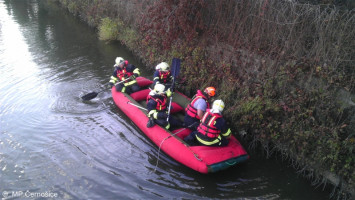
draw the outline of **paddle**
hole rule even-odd
[[[172,70],[171,70],[173,78],[173,82],[171,88],[171,90],[174,90],[176,77],[177,77],[180,71],[180,64],[181,60],[177,58],[173,58],[172,63]],[[171,111],[172,98],[173,94],[170,98],[170,100],[168,110],[168,114],[167,121],[169,121],[170,109]]]
[[[82,100],[86,101],[90,100],[94,98],[100,93],[108,89],[104,89],[98,92],[92,92],[85,95],[81,97],[82,99]]]
[[[106,90],[108,90],[106,89],[108,88],[104,89],[98,92],[92,92],[85,95],[81,97],[83,99],[81,100],[87,101],[92,99],[96,97],[97,97],[98,94]],[[127,79],[122,81],[121,81],[117,83],[116,84],[116,85],[122,83],[127,80],[129,80],[132,76]],[[105,85],[107,85],[106,83]]]
[[[147,124],[147,126],[148,128],[153,127],[155,124],[154,119],[151,117],[150,116]],[[127,104],[131,105],[143,110],[148,111],[147,109],[140,106],[134,104],[128,101]]]
[[[148,111],[146,108],[136,105],[128,101],[127,104],[129,104],[136,107],[146,111]]]

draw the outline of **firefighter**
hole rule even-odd
[[[156,84],[153,90],[148,94],[147,99],[147,107],[149,120],[147,124],[148,128],[152,127],[156,124],[157,124],[167,129],[178,127],[184,125],[179,121],[172,116],[168,116],[168,107],[167,98],[171,96],[173,94],[170,89],[169,89],[165,91],[165,86],[162,84],[157,83],[159,84]]]
[[[116,91],[123,92],[130,94],[134,92],[136,92],[140,90],[140,88],[137,83],[136,79],[140,74],[140,72],[138,68],[137,68],[133,65],[128,63],[128,61],[123,59],[122,57],[117,57],[115,60],[114,71],[109,82],[110,87],[111,89],[114,84],[116,89]],[[115,85],[118,80],[120,83]]]
[[[194,131],[183,140],[191,145],[219,146],[227,146],[229,142],[229,138],[231,134],[231,130],[227,127],[226,122],[222,115],[222,112],[225,106],[223,100],[215,100],[212,105],[212,109],[208,109],[203,116],[199,125],[196,132]]]
[[[164,85],[166,90],[172,86],[173,76],[171,75],[170,66],[165,62],[161,62],[156,66],[156,70],[153,76],[153,87],[158,83],[162,84]]]
[[[211,97],[215,96],[217,90],[213,87],[208,87],[202,92],[201,90],[197,90],[197,92],[194,96],[191,102],[185,109],[185,113],[184,122],[185,126],[194,131],[196,130],[205,111],[210,108],[210,104],[209,101]]]

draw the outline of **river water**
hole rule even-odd
[[[315,188],[310,181],[301,177],[285,162],[275,159],[267,160],[256,153],[251,153],[251,159],[246,163],[215,174],[203,175],[181,165],[162,153],[158,154],[158,148],[114,105],[109,90],[103,92],[91,102],[82,102],[80,96],[93,91],[100,91],[112,73],[115,56],[122,56],[140,68],[147,77],[151,77],[153,72],[146,70],[144,65],[123,46],[117,43],[106,43],[98,40],[95,31],[60,8],[45,1],[27,0],[0,0],[0,183],[1,197],[22,199],[44,197],[44,199],[213,199],[329,199],[329,190],[324,191],[322,186]],[[160,163],[156,166],[158,157]]]

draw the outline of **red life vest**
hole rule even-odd
[[[117,69],[117,76],[119,79],[120,80],[122,81],[124,77],[126,79],[134,74],[132,73],[134,72],[128,72],[126,69],[126,67],[123,67],[123,69]]]
[[[163,100],[157,97],[156,98],[153,96],[148,95],[147,98],[147,105],[150,99],[151,99],[155,101],[157,103],[156,108],[157,111],[162,111],[166,110],[167,105],[166,101],[167,103],[167,98],[164,96]]]
[[[215,127],[215,124],[217,119],[222,117],[220,114],[216,113],[211,113],[209,109],[208,109],[201,120],[201,122],[197,129],[198,132],[210,138],[216,138],[220,135],[221,131]]]
[[[170,79],[171,72],[170,71],[166,71],[164,72],[160,70],[159,71],[159,82],[163,83],[167,83]]]
[[[200,119],[200,118],[197,114],[197,110],[194,106],[194,104],[197,100],[201,98],[205,100],[207,104],[207,109],[211,108],[210,107],[208,100],[200,90],[197,90],[197,93],[191,102],[186,108],[185,110],[187,115],[193,118],[195,118]]]

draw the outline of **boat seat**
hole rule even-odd
[[[150,89],[143,89],[145,90],[141,90],[137,92],[130,94],[130,95],[134,100],[138,102],[145,101],[150,91]],[[170,112],[173,114],[176,113],[183,111],[184,111],[184,108],[177,103],[176,102],[172,102],[172,108]]]
[[[184,109],[184,108],[177,103],[176,102],[172,102],[171,106],[172,105],[171,111],[170,111],[172,114],[177,113],[185,110]]]
[[[131,94],[130,95],[134,100],[138,102],[141,101],[146,100],[148,93],[149,95],[150,89],[144,89],[139,91],[138,91]]]
[[[137,84],[142,88],[150,86],[150,85],[154,82],[144,77],[137,77],[136,80],[137,80]]]

